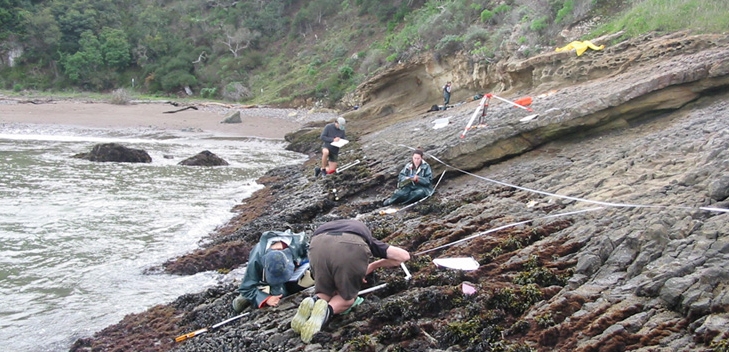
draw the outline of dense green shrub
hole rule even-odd
[[[487,9],[486,9],[481,12],[480,18],[482,22],[487,22],[491,20],[494,16],[494,12],[491,11]]]
[[[565,0],[564,4],[563,5],[558,11],[555,20],[556,23],[562,23],[566,18],[572,14],[574,7],[574,0]]]
[[[181,70],[175,70],[166,74],[162,77],[160,81],[162,89],[168,92],[173,92],[187,86],[194,86],[197,82],[197,78],[191,74],[185,71]]]
[[[216,96],[217,92],[217,88],[213,87],[214,88],[203,88],[200,90],[200,94],[202,98],[212,98]]]
[[[436,44],[435,49],[439,52],[444,55],[448,55],[454,53],[462,48],[463,38],[457,35],[446,35]]]
[[[543,31],[547,26],[547,22],[548,18],[545,16],[546,17],[541,17],[534,20],[530,23],[530,28],[532,31],[539,32]]]
[[[350,66],[346,65],[339,67],[339,75],[342,80],[347,80],[351,79],[354,75],[354,71]]]

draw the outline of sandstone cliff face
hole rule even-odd
[[[359,165],[321,180],[310,175],[318,155],[304,165],[275,169],[260,181],[268,185],[238,209],[242,214],[231,222],[238,230],[212,237],[205,249],[178,261],[198,270],[214,270],[223,252],[254,243],[262,231],[273,229],[310,230],[330,219],[355,217],[367,223],[377,237],[410,251],[414,258],[407,264],[414,277],[407,282],[398,268],[377,272],[385,288],[366,295],[366,301],[351,314],[335,318],[309,345],[303,345],[288,324],[304,294],[290,296],[280,307],[254,311],[250,316],[177,345],[173,337],[229,318],[236,282],[228,282],[205,292],[182,297],[172,303],[126,319],[89,339],[79,340],[73,350],[109,347],[123,338],[128,348],[189,351],[249,350],[440,351],[620,351],[624,350],[663,351],[706,350],[729,339],[729,213],[729,150],[729,43],[725,37],[676,35],[657,38],[645,37],[613,45],[578,57],[571,53],[548,53],[525,60],[512,60],[485,66],[454,61],[447,65],[426,59],[394,69],[360,87],[363,108],[345,115],[352,141],[341,153],[341,164],[360,159]],[[382,213],[381,201],[395,189],[395,177],[415,146],[422,146],[437,178],[445,172],[432,198],[392,214]],[[462,133],[478,104],[469,98],[480,91],[513,99],[527,95],[533,98],[532,114],[492,98],[483,126]],[[473,256],[481,268],[468,272],[445,270],[432,265],[433,258]],[[447,111],[425,112],[430,105],[441,103],[440,84],[451,79],[459,89],[452,100],[462,102]],[[476,295],[466,295],[460,290],[465,280],[477,287]],[[141,324],[156,326],[136,335],[128,329]],[[296,135],[316,143],[317,134],[304,131]],[[432,129],[435,119],[449,119],[447,127]],[[530,114],[540,115],[529,122],[519,121]]]

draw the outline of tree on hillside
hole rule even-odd
[[[259,0],[257,1],[238,1],[234,7],[235,11],[230,10],[230,14],[236,16],[227,20],[234,19],[241,27],[245,27],[255,32],[264,34],[260,39],[269,42],[275,41],[287,32],[289,18],[285,15],[285,11],[292,1],[290,0],[283,1],[279,0]]]
[[[140,11],[131,26],[126,28],[125,33],[127,34],[129,43],[134,47],[133,54],[134,52],[133,60],[135,64],[142,68],[151,63],[155,62],[169,53],[170,43],[178,38],[171,38],[170,25],[171,19],[162,9],[150,6],[148,6]]]
[[[111,68],[116,69],[125,69],[129,64],[131,59],[130,56],[130,45],[127,40],[126,35],[123,31],[119,29],[105,28],[101,33],[101,50],[103,54],[106,65]]]
[[[50,9],[46,8],[36,13],[25,11],[21,13],[23,25],[25,31],[21,36],[22,43],[24,43],[26,50],[24,56],[25,60],[33,62],[38,61],[52,61],[51,57],[56,57],[62,36],[61,30]]]
[[[323,17],[337,12],[340,7],[340,2],[337,0],[317,0],[315,1],[311,1],[307,6],[307,8],[312,15],[314,15],[316,23],[321,24]]]
[[[18,29],[17,27],[20,25],[20,16],[17,15],[21,9],[17,0],[0,0],[0,39],[7,38],[10,34]]]
[[[90,31],[86,31],[81,34],[79,42],[80,49],[73,54],[63,56],[61,59],[65,74],[75,83],[87,83],[89,80],[103,64],[103,55],[101,49],[101,44],[97,37]]]
[[[236,29],[230,25],[225,25],[222,30],[224,38],[219,41],[221,43],[232,53],[235,58],[239,57],[239,52],[249,47],[260,35],[260,33],[256,31],[252,31],[244,27],[240,27]]]
[[[98,36],[103,27],[119,28],[121,24],[119,9],[112,0],[55,0],[50,2],[49,6],[58,25],[61,31],[62,35],[60,46],[60,51],[64,53],[73,53],[79,50],[79,45],[82,33],[89,31]]]

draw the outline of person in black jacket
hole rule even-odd
[[[345,132],[345,127],[346,121],[343,117],[339,117],[335,122],[326,125],[321,134],[320,138],[323,142],[322,149],[321,167],[315,167],[315,176],[319,177],[320,173],[323,176],[336,172],[338,161],[339,148],[331,145],[332,142],[336,142],[346,137]]]

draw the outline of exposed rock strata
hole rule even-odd
[[[429,105],[400,96],[419,110],[400,114],[400,107],[381,93],[369,103],[370,107],[347,115],[348,129],[362,134],[341,152],[341,164],[358,159],[363,162],[341,174],[317,180],[310,174],[318,156],[304,165],[275,169],[261,180],[268,186],[254,195],[232,222],[238,228],[212,237],[201,252],[182,259],[205,268],[205,254],[235,243],[254,243],[262,231],[272,229],[310,230],[326,220],[356,216],[368,223],[377,237],[410,250],[414,258],[407,264],[414,277],[406,283],[399,269],[381,270],[377,275],[387,288],[366,296],[367,300],[350,315],[337,318],[307,346],[287,327],[302,294],[289,297],[278,308],[259,310],[241,320],[177,345],[172,340],[176,335],[217,323],[234,314],[230,309],[235,283],[178,298],[174,303],[131,317],[91,338],[78,341],[73,350],[112,349],[123,334],[124,348],[187,351],[253,350],[435,351],[533,350],[617,351],[628,350],[659,351],[708,350],[711,344],[729,339],[729,274],[729,214],[705,208],[729,208],[729,139],[728,46],[726,38],[680,36],[641,38],[577,57],[553,53],[508,65],[521,82],[531,77],[519,95],[533,94],[538,120],[526,124],[518,121],[528,113],[493,101],[487,116],[487,126],[467,132],[465,139],[458,138],[477,103],[469,102],[439,113],[424,113]],[[395,189],[395,175],[416,145],[423,146],[436,173],[447,171],[434,196],[410,209],[389,215],[379,215],[381,200]],[[434,257],[474,256],[482,266],[472,273],[436,269],[430,261]],[[164,313],[166,322],[136,333],[132,327],[153,321]],[[462,281],[474,283],[479,293],[467,297],[459,291]],[[433,131],[432,119],[450,117],[450,126]],[[423,251],[476,235],[467,242],[427,253]],[[425,68],[410,67],[407,72],[428,72]],[[385,82],[371,83],[387,91]],[[392,74],[400,80],[413,76]]]

